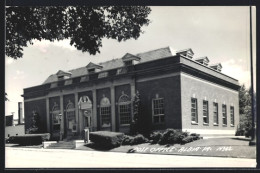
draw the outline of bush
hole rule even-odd
[[[188,136],[184,138],[183,138],[181,142],[181,144],[185,144],[193,141],[195,136]]]
[[[134,137],[126,135],[124,137],[122,143],[122,145],[136,145],[148,142],[149,140],[142,135],[143,134],[139,134]]]
[[[157,143],[161,145],[178,144],[188,143],[189,142],[200,139],[201,138],[199,134],[193,133],[189,135],[189,132],[185,131],[185,132],[180,131],[182,130],[168,129],[167,129],[163,132],[153,132],[150,136],[151,144],[155,144]]]
[[[133,141],[134,137],[126,135],[124,135],[124,137],[122,141],[122,145],[133,145]]]
[[[155,144],[159,142],[159,141],[162,137],[163,136],[161,132],[155,131],[157,132],[153,132],[150,136],[151,144]]]
[[[169,129],[165,129],[167,130],[163,133],[161,138],[158,143],[161,145],[168,144],[172,144],[181,143],[182,139],[186,137],[187,136],[187,132],[182,132],[181,130]]]
[[[96,145],[101,148],[106,149],[111,149],[120,146],[122,142],[124,134],[122,133],[115,132],[103,131],[97,131],[95,132],[90,132],[90,140]]]
[[[46,134],[27,134],[19,136],[12,136],[8,139],[8,143],[12,143],[17,144],[24,146],[33,145],[38,145],[42,144],[42,141],[45,141],[50,139],[50,134],[48,133],[44,133]]]
[[[200,139],[200,134],[192,133],[189,135],[193,137],[193,140],[197,140]]]

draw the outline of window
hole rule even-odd
[[[234,107],[232,105],[230,108],[230,114],[231,122],[231,126],[234,126]]]
[[[218,125],[218,103],[213,103],[213,115],[214,121],[214,125]]]
[[[226,115],[227,117],[226,110],[226,105],[223,104],[222,107],[222,121],[223,125],[227,125],[227,118]]]
[[[111,125],[111,105],[109,100],[104,94],[103,97],[100,102],[100,109],[101,125],[103,127],[110,127]]]
[[[208,124],[209,123],[208,110],[208,101],[203,101],[203,122],[204,124]]]
[[[95,72],[95,68],[91,69],[88,69],[88,73],[90,74]]]
[[[198,123],[197,108],[197,99],[196,98],[192,98],[191,101],[191,119],[192,123]]]
[[[107,107],[100,107],[101,122],[101,126],[104,127],[109,127],[111,126],[110,121],[111,123],[111,111],[110,106],[105,106]]]
[[[165,122],[164,107],[164,99],[162,98],[157,98],[152,100],[153,108],[153,122],[154,124],[163,123]]]
[[[122,92],[122,94],[119,98],[118,104],[118,108],[120,121],[120,125],[124,125],[132,123],[131,122],[131,103],[130,99],[128,95],[124,94],[124,92]]]
[[[125,65],[128,66],[133,65],[133,61],[131,60],[127,61],[125,61]]]
[[[103,72],[98,74],[98,78],[103,78],[108,76],[108,72]]]

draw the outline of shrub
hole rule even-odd
[[[166,130],[163,134],[161,138],[158,143],[161,145],[168,144],[170,144],[181,143],[182,139],[186,137],[187,133],[185,132],[184,134],[182,131],[173,129],[166,129]]]
[[[133,145],[135,145],[148,142],[149,140],[142,135],[143,134],[139,134],[135,136],[133,140]]]
[[[19,136],[12,136],[8,139],[8,143],[13,143],[18,144],[23,146],[34,145],[38,145],[42,144],[42,141],[45,141],[50,139],[50,134],[48,133],[44,133],[46,134],[27,134]]]
[[[162,136],[162,133],[157,131],[155,132],[153,132],[150,136],[151,143],[154,144],[158,143]]]
[[[185,144],[193,141],[194,140],[194,136],[188,136],[184,138],[183,138],[181,142],[181,144]]]
[[[120,146],[122,142],[124,134],[122,133],[115,132],[103,131],[98,131],[94,132],[90,132],[90,139],[93,143],[99,147],[103,148],[104,149],[111,149]]]
[[[193,140],[197,140],[201,138],[199,134],[193,133],[189,135],[189,132],[185,131],[186,132],[182,132],[181,130],[170,129],[166,129],[163,133],[161,132],[154,132],[150,135],[151,143],[154,144],[159,143],[157,144],[163,145],[168,144],[166,145],[173,144],[181,144],[193,141]]]
[[[124,137],[122,141],[122,145],[133,145],[133,141],[134,137],[126,135],[124,135]]]
[[[200,134],[193,133],[189,135],[193,137],[193,140],[197,140],[200,139]]]
[[[122,145],[135,145],[145,143],[149,141],[149,140],[142,135],[143,134],[139,134],[135,136],[134,137],[126,135],[125,134],[124,138],[122,142]]]

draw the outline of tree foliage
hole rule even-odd
[[[26,133],[33,134],[38,133],[40,130],[41,123],[40,121],[40,117],[38,113],[39,112],[33,111],[32,114],[32,123],[30,128],[26,130]]]
[[[139,130],[138,125],[139,125],[138,122],[139,118],[140,106],[140,96],[139,91],[136,91],[136,94],[134,96],[132,100],[133,104],[133,120],[131,124],[131,128],[130,130],[132,135],[133,135],[137,134]]]
[[[239,93],[239,112],[240,120],[239,125],[237,130],[236,135],[244,135],[247,137],[251,136],[252,134],[252,94],[251,89],[246,89],[244,85],[243,84],[240,88]],[[255,100],[255,97],[254,98]]]
[[[51,41],[57,40],[70,39],[70,44],[74,46],[79,50],[84,52],[88,52],[93,55],[100,52],[99,48],[102,46],[102,38],[110,38],[118,41],[127,40],[132,38],[137,39],[143,31],[141,27],[150,23],[148,16],[152,10],[148,7],[142,6],[101,6],[69,7],[53,6],[51,7],[8,7],[6,10],[6,55],[15,59],[23,57],[23,47],[26,47],[28,43],[33,44],[33,40],[41,40],[43,39]]]

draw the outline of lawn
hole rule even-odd
[[[248,138],[239,138],[235,137],[233,138],[216,138],[202,139],[191,142],[184,145],[177,144],[173,145],[163,145],[146,143],[137,145],[129,146],[131,145],[122,146],[106,151],[115,152],[140,153],[151,154],[163,154],[184,155],[205,156],[222,157],[245,158],[256,159],[256,146],[248,146],[250,139]],[[105,151],[98,148],[96,148],[93,144],[90,144],[77,148],[79,150],[96,150]]]

